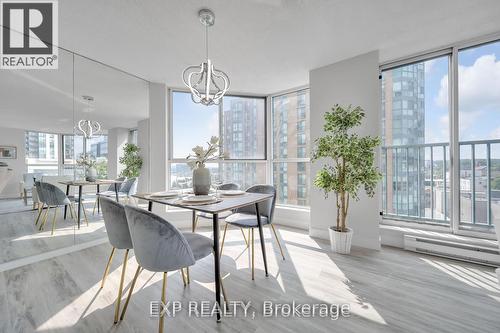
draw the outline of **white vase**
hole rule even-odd
[[[92,182],[96,181],[97,177],[97,171],[95,167],[90,167],[86,169],[85,176],[86,181]]]
[[[351,249],[353,230],[350,228],[345,228],[348,230],[345,232],[340,232],[336,230],[332,227],[330,227],[329,232],[331,244],[331,248],[334,252],[342,254],[349,254]]]
[[[207,195],[209,192],[211,184],[211,177],[209,169],[203,165],[198,167],[193,170],[193,191],[195,195]]]

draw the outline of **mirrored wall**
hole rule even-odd
[[[0,264],[79,244],[106,238],[101,209],[96,200],[98,192],[103,192],[116,200],[127,201],[134,190],[139,186],[140,176],[133,184],[126,184],[135,175],[122,175],[125,166],[119,162],[128,144],[139,144],[147,149],[148,127],[148,82],[132,75],[66,50],[59,49],[59,68],[55,70],[0,70]]]

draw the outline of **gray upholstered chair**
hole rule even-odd
[[[195,232],[197,227],[199,218],[206,219],[212,221],[213,216],[212,215],[212,214],[201,212],[196,212],[195,218],[194,218],[192,226],[192,232]],[[217,187],[217,190],[237,190],[239,189],[239,185],[234,183],[226,183]],[[224,211],[226,212],[221,212],[219,215],[219,220],[221,220],[233,213],[230,211]],[[246,242],[246,237],[245,240]]]
[[[108,274],[110,265],[111,263],[116,249],[123,249],[125,252],[117,299],[115,305],[114,323],[118,323],[118,319],[125,275],[129,251],[133,246],[128,225],[124,207],[123,205],[107,197],[102,197],[100,200],[100,204],[102,208],[103,218],[107,233],[108,238],[112,248],[103,276],[100,288],[103,288]]]
[[[39,204],[38,207],[38,213],[37,217],[35,221],[35,226],[37,226],[40,220],[41,215],[42,217],[43,210],[45,207],[44,197],[43,192],[41,188],[41,182],[39,181],[35,181],[33,189],[37,194]],[[70,210],[71,215],[72,214],[72,210]]]
[[[127,198],[127,201],[135,194],[137,193],[138,177],[133,177],[125,180],[121,185],[118,191],[118,194],[119,198]],[[112,197],[113,199],[116,195],[114,188],[114,184],[111,191],[109,189],[106,191],[99,193],[99,196],[108,197]]]
[[[213,249],[213,243],[210,238],[194,233],[182,233],[177,228],[161,217],[151,212],[133,206],[127,205],[125,209],[126,214],[135,254],[138,263],[138,267],[130,287],[127,299],[121,317],[121,321],[123,319],[137,279],[142,269],[144,269],[155,272],[163,272],[163,278],[161,300],[165,305],[165,293],[167,278],[167,272],[180,269],[183,276],[183,269],[193,265],[199,260],[206,257],[212,253]],[[164,317],[160,314],[159,331],[163,333],[163,321]],[[226,300],[224,289],[222,288],[223,293]],[[188,274],[188,282],[189,284],[189,271]]]
[[[40,232],[43,229],[48,217],[50,209],[54,207],[54,213],[52,223],[52,228],[51,235],[53,235],[55,229],[57,214],[57,208],[62,207],[69,206],[72,216],[76,216],[73,205],[75,198],[73,197],[68,197],[61,189],[54,185],[49,183],[40,182],[36,182],[37,186],[37,191],[39,190],[40,194],[43,199],[43,204],[47,206],[47,211],[46,209],[45,215],[39,228]],[[88,221],[84,209],[85,218],[88,225]]]
[[[115,190],[115,186],[120,186],[121,188],[121,183],[120,185],[110,184],[107,190],[102,192],[99,192],[95,199],[92,215],[93,214],[94,216],[97,205],[97,202],[99,198],[99,196],[108,196],[106,197],[116,196]],[[115,179],[117,181],[125,181],[126,179],[126,177],[120,177]],[[119,194],[120,196],[120,191]]]
[[[251,245],[252,261],[251,268],[252,276],[252,280],[254,280],[254,229],[258,227],[257,217],[255,209],[255,205],[250,205],[238,209],[232,214],[225,218],[226,224],[224,230],[220,253],[222,254],[226,232],[229,224],[240,228],[244,228],[249,230],[248,238]],[[273,194],[273,198],[264,202],[258,203],[259,207],[259,211],[261,218],[261,222],[263,226],[268,225],[270,226],[278,244],[283,260],[285,259],[281,245],[275,229],[272,224],[276,201],[276,191],[273,185],[256,185],[249,188],[246,192],[253,193]]]

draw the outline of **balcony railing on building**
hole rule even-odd
[[[444,143],[386,146],[382,148],[383,192],[383,204],[384,216],[417,222],[446,225],[450,223],[452,190],[451,183],[449,144]],[[500,219],[500,140],[459,141],[460,152],[459,159],[460,184],[455,190],[459,192],[460,225],[472,225],[486,228],[491,227],[496,219]]]

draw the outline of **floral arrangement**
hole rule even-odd
[[[76,164],[79,166],[89,168],[95,168],[97,163],[97,162],[93,156],[89,154],[84,154],[86,153],[82,154],[81,154],[79,159],[76,160]]]
[[[193,154],[189,154],[186,158],[188,160],[187,164],[193,169],[200,167],[204,167],[206,162],[211,160],[224,159],[229,157],[226,153],[221,153],[221,149],[220,142],[219,138],[213,135],[208,143],[207,141],[208,146],[206,150],[201,146],[197,146],[192,149]]]

